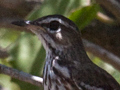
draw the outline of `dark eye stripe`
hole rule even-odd
[[[49,23],[43,23],[39,25],[50,30],[51,31],[57,31],[59,29],[60,23],[57,21],[52,21]]]
[[[60,25],[61,24],[57,21],[51,21],[49,26],[50,30],[54,31],[58,30],[58,29]]]

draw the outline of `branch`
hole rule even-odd
[[[116,0],[96,0],[98,3],[102,5],[108,10],[120,21],[120,3]]]
[[[0,63],[0,72],[4,74],[8,75],[13,78],[15,78],[22,81],[33,84],[34,85],[39,86],[43,83],[43,79],[40,77],[31,75],[21,71],[19,71],[15,69],[8,67],[4,65],[1,65]]]
[[[101,21],[108,24],[114,24],[115,22],[113,19],[106,15],[100,12],[99,13],[98,11],[97,16],[96,18]]]
[[[110,64],[118,70],[120,71],[120,58],[106,50],[99,46],[87,41],[88,40],[83,39],[83,42],[86,50],[91,53],[95,55],[96,56],[97,56],[103,60],[104,61]]]

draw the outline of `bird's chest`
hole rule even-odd
[[[57,62],[57,60],[60,58],[57,56],[53,58],[47,57],[46,59],[46,63],[44,69],[44,78],[43,76],[44,82],[44,90],[73,90],[70,83],[66,80],[66,78],[69,79],[67,78],[71,78],[70,77],[67,67],[60,66]]]

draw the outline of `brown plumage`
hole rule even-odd
[[[105,71],[94,64],[88,57],[84,49],[81,38],[81,35],[78,29],[74,23],[70,20],[60,15],[51,15],[40,18],[34,21],[17,21],[12,23],[19,26],[23,26],[27,28],[37,35],[38,37],[41,41],[46,51],[46,61],[44,69],[44,90],[120,90],[120,86],[114,78],[109,74]]]

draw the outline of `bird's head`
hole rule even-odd
[[[46,16],[33,21],[16,21],[12,23],[19,26],[23,26],[30,30],[38,36],[42,43],[45,49],[47,50],[49,49],[49,45],[54,48],[58,49],[64,47],[68,47],[72,45],[75,41],[77,41],[78,38],[80,38],[80,34],[77,27],[76,26],[72,21],[61,15],[48,15],[50,16]]]

